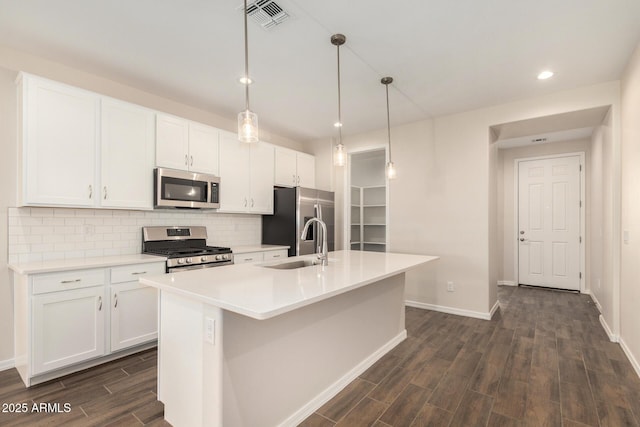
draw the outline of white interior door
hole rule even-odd
[[[518,162],[518,210],[519,284],[540,286],[574,290],[580,290],[580,250],[581,240],[580,231],[581,187],[580,156],[572,156]]]

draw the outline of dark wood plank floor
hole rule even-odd
[[[588,296],[538,289],[499,287],[500,308],[491,322],[411,308],[406,309],[406,321],[409,337],[305,421],[301,426],[466,426],[639,426],[640,408],[640,381],[619,346],[609,342],[598,321],[598,312]],[[0,404],[28,403],[29,409],[35,403],[69,403],[72,411],[65,413],[0,413],[0,426],[142,426],[169,426],[163,419],[163,406],[156,397],[156,350],[150,350],[28,389],[22,384],[15,369],[0,372]]]
[[[599,322],[597,309],[589,296],[543,289],[499,287],[500,309],[491,322],[411,308],[406,309],[407,339],[349,385],[339,394],[302,423],[302,427],[361,426],[465,426],[598,426],[605,427],[638,426],[640,419],[640,380],[618,344],[609,341]]]
[[[152,349],[27,389],[24,385],[15,369],[0,372],[0,405],[27,404],[28,413],[0,412],[0,426],[129,426],[170,426],[163,419],[164,407],[157,399],[156,391],[157,383],[157,349]],[[34,404],[44,404],[51,404],[47,413],[34,411]],[[60,413],[51,413],[56,410],[55,404],[59,404]],[[64,404],[70,404],[70,411],[65,412]]]

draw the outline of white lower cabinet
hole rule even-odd
[[[145,264],[138,266],[115,267],[111,269],[110,304],[111,308],[110,329],[111,351],[117,351],[157,339],[158,329],[157,325],[158,313],[158,294],[155,288],[142,285],[136,279],[148,274],[160,274],[164,272],[164,263],[161,264]]]
[[[105,291],[103,286],[94,287],[37,295],[33,297],[33,366],[32,373],[35,375],[104,355],[105,351],[105,313],[107,308],[104,296]]]
[[[162,274],[166,269],[163,261],[104,268],[97,268],[38,274],[14,274],[14,323],[16,368],[27,386],[53,378],[134,352],[145,344],[152,343],[157,339],[158,325],[158,306],[157,289],[139,284],[138,278],[147,274]]]
[[[142,285],[137,282],[129,282],[111,286],[111,351],[115,351],[157,339],[157,289]]]
[[[253,263],[263,261],[264,257],[262,252],[250,252],[248,253],[234,254],[234,264],[238,264]]]
[[[280,249],[278,250],[271,250],[250,252],[240,253],[234,254],[234,264],[254,263],[264,261],[274,261],[279,259],[283,259],[288,257],[288,249]]]

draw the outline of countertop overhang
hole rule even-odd
[[[435,260],[440,257],[433,256],[357,251],[338,251],[329,253],[329,266],[316,265],[290,270],[270,269],[263,266],[277,263],[243,264],[151,276],[140,278],[141,283],[169,292],[191,298],[214,306],[259,320],[268,319],[390,277]],[[301,257],[287,258],[286,262],[301,259],[315,258],[315,254]]]

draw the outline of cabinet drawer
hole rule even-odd
[[[264,253],[264,259],[265,261],[274,260],[280,259],[289,257],[288,256],[288,251],[283,249],[284,250],[280,250],[268,251]]]
[[[40,294],[95,286],[104,285],[105,281],[105,269],[88,269],[86,270],[77,270],[65,272],[37,275],[33,276],[33,295]]]
[[[111,268],[111,284],[129,282],[138,280],[138,278],[144,275],[159,274],[165,273],[165,262],[156,262],[152,263],[138,264]]]
[[[250,263],[259,262],[263,260],[263,253],[261,252],[249,252],[251,253],[234,254],[234,263],[237,264]]]

